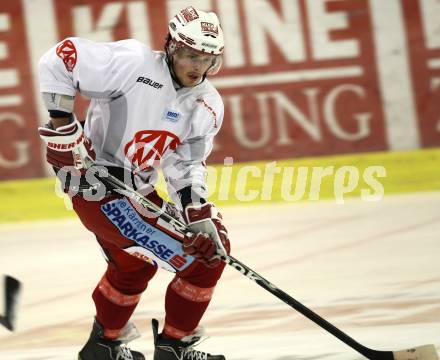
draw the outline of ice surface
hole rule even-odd
[[[430,343],[440,347],[440,193],[431,193],[391,196],[375,204],[353,199],[340,206],[332,201],[222,208],[232,241],[233,255],[301,302],[368,347],[386,350],[397,350]],[[0,360],[76,359],[76,354],[88,336],[94,311],[91,294],[106,266],[93,235],[85,230],[77,220],[0,225],[0,273],[12,275],[23,282],[23,291],[18,310],[17,331],[12,333],[0,327]],[[348,360],[363,359],[357,353],[233,269],[227,267],[203,322],[210,338],[199,347],[212,353],[224,353],[229,360],[304,360],[309,359]],[[144,295],[132,319],[143,335],[130,346],[144,352],[151,359],[152,349],[151,318],[156,317],[163,322],[163,296],[171,274],[159,272]]]

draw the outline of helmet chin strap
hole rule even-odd
[[[167,65],[171,76],[175,84],[179,86],[175,89],[178,90],[184,87],[183,85],[175,73],[173,66],[173,61],[172,56],[170,56],[167,46],[165,46],[166,60]]]

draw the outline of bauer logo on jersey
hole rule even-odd
[[[163,86],[164,85],[147,77],[143,77],[141,76],[137,78],[136,82],[143,83],[141,84],[146,84],[156,89],[161,89]]]
[[[190,256],[184,256],[183,249],[181,243],[167,234],[147,223],[137,212],[127,199],[123,198],[110,201],[100,207],[105,215],[124,237],[135,242],[138,246],[132,246],[123,250],[131,253],[130,249],[137,253],[137,257],[141,258],[160,267],[173,272],[180,271],[188,267],[193,262],[194,258]]]
[[[165,119],[171,122],[177,122],[181,116],[181,114],[179,112],[171,110],[166,110],[165,115]]]
[[[180,141],[176,135],[168,131],[158,130],[143,130],[137,132],[134,136],[132,140],[127,143],[124,148],[124,152],[126,156],[136,168],[135,169],[136,172],[142,171],[151,167],[156,167],[159,165],[164,153],[168,150],[175,150]]]

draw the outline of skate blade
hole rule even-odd
[[[425,345],[405,350],[397,351],[393,352],[394,360],[439,360],[438,354],[434,345]]]

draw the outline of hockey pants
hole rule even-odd
[[[105,336],[109,338],[117,338],[130,318],[149,282],[156,274],[157,266],[121,250],[134,242],[124,237],[120,230],[105,214],[102,210],[107,202],[120,198],[125,199],[121,196],[109,196],[100,201],[86,201],[80,196],[73,196],[72,201],[75,211],[86,228],[94,234],[104,253],[107,261],[107,269],[95,289],[92,296],[96,309],[96,318],[103,327]],[[216,284],[224,269],[224,262],[215,268],[209,268],[199,262],[195,261],[189,267],[182,271],[176,273],[174,278],[168,285],[165,297],[165,319],[164,332],[168,337],[181,338],[192,333],[198,325],[210,302]],[[164,201],[154,192],[148,197],[158,205],[162,206]],[[137,214],[147,223],[154,226],[156,220]]]

